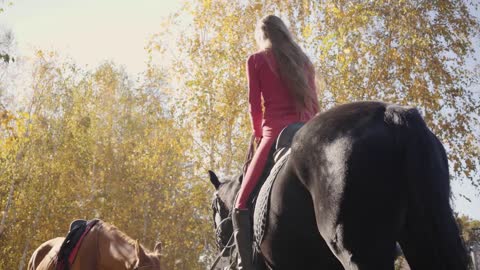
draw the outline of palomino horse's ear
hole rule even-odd
[[[214,185],[215,189],[218,189],[221,183],[216,175],[213,171],[209,170],[208,172],[209,174],[211,183]]]
[[[139,243],[138,239],[137,241],[136,239],[135,246],[135,250],[138,262],[137,264],[140,265],[142,265],[139,263],[143,262],[148,259],[147,255],[146,255],[144,250]]]
[[[155,244],[154,251],[155,252],[158,254],[162,253],[161,252],[162,247],[162,243],[160,242],[158,242]]]

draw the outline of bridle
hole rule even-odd
[[[228,222],[232,222],[232,211],[227,210],[224,204],[220,198],[217,192],[215,192],[211,207],[213,211],[213,216],[215,235],[217,244],[220,249],[226,248],[230,248],[234,246],[232,245],[229,246],[228,240],[225,244],[225,239],[221,239],[224,232],[225,226]],[[226,217],[223,220],[222,217]]]
[[[212,201],[211,207],[213,211],[213,218],[214,222],[216,219],[215,217],[217,214],[221,217],[224,216],[228,216],[226,218],[221,221],[222,222],[227,219],[231,219],[231,211],[229,211],[227,212],[225,205],[220,198],[220,197],[216,191],[214,194],[214,197]],[[215,222],[214,223],[215,230],[217,227],[218,226],[216,222]]]
[[[215,192],[211,207],[213,211],[213,217],[216,241],[218,248],[222,249],[211,266],[210,270],[213,270],[225,253],[235,247],[235,244],[233,240],[233,231],[225,245],[223,242],[222,235],[223,226],[227,222],[232,221],[232,211],[226,212],[226,207],[221,207],[225,205],[220,198],[217,192]],[[220,221],[217,225],[217,215],[220,217]],[[226,216],[226,218],[221,219],[222,216]],[[231,256],[231,251],[230,254]]]

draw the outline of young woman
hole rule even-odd
[[[235,209],[233,215],[234,235],[239,254],[238,269],[252,269],[252,258],[251,227],[247,205],[248,200],[262,173],[270,150],[276,138],[283,128],[290,124],[297,122],[306,122],[316,114],[319,108],[314,80],[314,67],[306,55],[293,39],[288,29],[281,19],[273,15],[269,15],[262,19],[257,26],[255,36],[260,51],[250,56],[247,61],[247,69],[249,88],[249,107],[255,139],[258,147],[245,174],[239,194],[235,204]],[[264,109],[262,111],[262,98]]]

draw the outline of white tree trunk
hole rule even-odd
[[[1,213],[3,214],[2,217],[0,224],[0,236],[2,235],[5,229],[6,225],[6,221],[8,216],[8,212],[12,203],[14,191],[15,189],[15,181],[12,181],[10,188],[6,205],[4,211]]]

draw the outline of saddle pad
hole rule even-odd
[[[65,239],[58,253],[57,258],[57,263],[56,270],[60,270],[69,269],[73,263],[80,246],[83,239],[90,230],[99,220],[98,219],[94,219],[89,221],[81,220],[77,220],[73,222],[70,227],[70,230]]]
[[[281,157],[279,161],[276,162],[269,175],[267,179],[263,185],[260,191],[255,205],[254,216],[254,246],[258,254],[260,252],[260,248],[267,225],[268,217],[268,213],[270,206],[270,199],[271,189],[276,178],[278,174],[285,164],[288,159],[290,153],[290,149],[288,149],[287,153]]]

